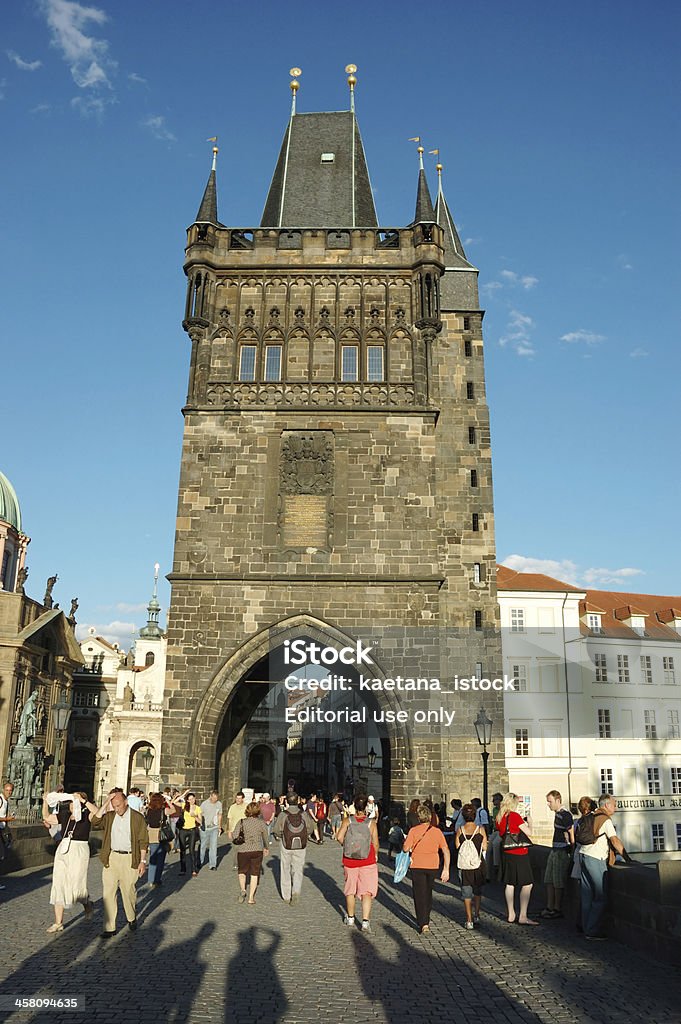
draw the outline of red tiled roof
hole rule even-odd
[[[502,565],[497,565],[497,588],[504,590],[550,592],[563,591],[580,593],[584,592],[584,588],[579,588],[543,574],[535,573],[521,573]]]
[[[622,618],[629,618],[631,614],[645,616],[645,637],[661,640],[674,640],[681,641],[681,636],[674,628],[666,625],[662,616],[670,611],[670,606],[678,608],[681,599],[675,597],[607,591],[587,590],[587,600],[580,602],[580,614],[584,615],[588,611],[595,610],[596,604],[601,610],[601,635],[630,639],[640,637],[640,633],[626,625]],[[586,625],[582,622],[582,631],[588,635],[590,631]]]

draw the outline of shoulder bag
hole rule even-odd
[[[393,881],[396,885],[404,879],[410,866],[413,852],[432,826],[429,824],[425,832],[414,845],[410,851],[401,851],[396,854]]]

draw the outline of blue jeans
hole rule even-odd
[[[580,854],[581,872],[582,927],[585,936],[601,936],[604,932],[604,922],[607,905],[607,894],[608,866],[607,861]]]
[[[154,883],[160,884],[163,870],[167,853],[168,845],[164,843],[150,843],[149,848],[148,881],[153,884]]]
[[[210,868],[216,868],[217,864],[217,848],[220,829],[216,826],[201,831],[200,836],[200,863],[202,866],[205,862],[205,854],[207,848],[208,850]]]

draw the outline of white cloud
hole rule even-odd
[[[590,331],[584,329],[580,329],[565,334],[561,336],[560,340],[569,343],[583,343],[589,345],[597,344],[605,340],[606,336]]]
[[[513,283],[517,282],[519,276],[513,271],[504,269],[500,272],[500,276],[506,280]]]
[[[530,316],[514,309],[510,311],[509,318],[504,333],[499,339],[499,346],[504,347],[510,344],[518,355],[522,357],[534,356],[535,351],[530,334],[534,326],[534,322]]]
[[[5,89],[8,81],[4,78],[0,80],[0,101],[5,99]]]
[[[513,287],[521,287],[525,290],[530,290],[538,284],[539,279],[532,275],[523,275],[509,269],[502,269],[499,274],[501,281],[493,281],[483,286],[482,290],[492,292],[497,290],[506,286]]]
[[[582,574],[584,580],[588,585],[597,589],[603,587],[621,584],[628,581],[632,577],[643,575],[644,571],[637,568],[626,567],[612,570],[607,568],[590,568],[585,570]]]
[[[77,96],[71,99],[71,107],[76,110],[84,117],[91,117],[100,118],[103,114],[107,104],[105,100],[100,97],[88,96]]]
[[[492,294],[497,291],[503,287],[502,283],[497,281],[492,281],[482,285],[481,290],[484,293]]]
[[[628,254],[624,253],[620,253],[617,258],[617,261],[621,269],[629,271],[633,270],[633,266],[629,260]]]
[[[523,288],[526,290],[533,289],[538,282],[538,278],[530,275],[526,275],[521,277],[520,282]]]
[[[134,83],[141,84],[147,84],[147,79],[138,74],[133,72],[133,73],[128,74],[128,80]]]
[[[637,347],[629,353],[630,357],[635,359],[640,358],[644,358],[649,356],[649,352],[641,347]]]
[[[123,602],[119,602],[114,606],[114,610],[123,614],[136,614],[143,613],[147,610],[147,605],[143,603],[134,604]]]
[[[110,87],[109,74],[116,70],[117,64],[108,55],[108,42],[87,34],[85,30],[92,25],[101,27],[109,18],[104,11],[94,7],[84,6],[72,0],[42,0],[42,5],[52,36],[51,45],[58,49],[69,68],[74,81],[79,87],[85,89],[104,86]]]
[[[513,554],[503,559],[502,564],[516,572],[536,573],[543,574],[574,585],[578,583],[578,572],[577,565],[569,560],[555,560],[534,558],[517,554]]]
[[[110,643],[117,643],[123,648],[128,648],[133,640],[133,634],[137,633],[138,627],[132,622],[114,620],[107,623],[79,623],[76,629],[76,637],[79,641],[88,635],[89,627],[95,628],[95,635],[102,637]]]
[[[30,113],[33,114],[50,113],[52,109],[51,105],[43,103],[31,108]]]
[[[544,574],[566,583],[587,588],[601,589],[613,586],[620,586],[634,577],[645,574],[643,570],[637,568],[625,567],[617,569],[599,568],[594,567],[582,569],[573,561],[568,559],[558,560],[537,558],[516,554],[512,554],[502,560],[501,564],[517,572],[536,573]]]
[[[141,123],[143,127],[148,128],[155,139],[172,142],[176,141],[176,137],[166,126],[164,117],[160,115],[151,116]]]
[[[6,52],[8,59],[14,63],[16,67],[23,71],[32,72],[37,70],[42,66],[42,62],[40,60],[30,61],[23,60],[15,51],[9,50]]]

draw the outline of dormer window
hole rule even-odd
[[[633,615],[631,617],[631,628],[635,631],[642,636],[645,634],[645,616]]]
[[[601,614],[589,613],[588,618],[588,627],[591,632],[600,634],[602,633]]]

